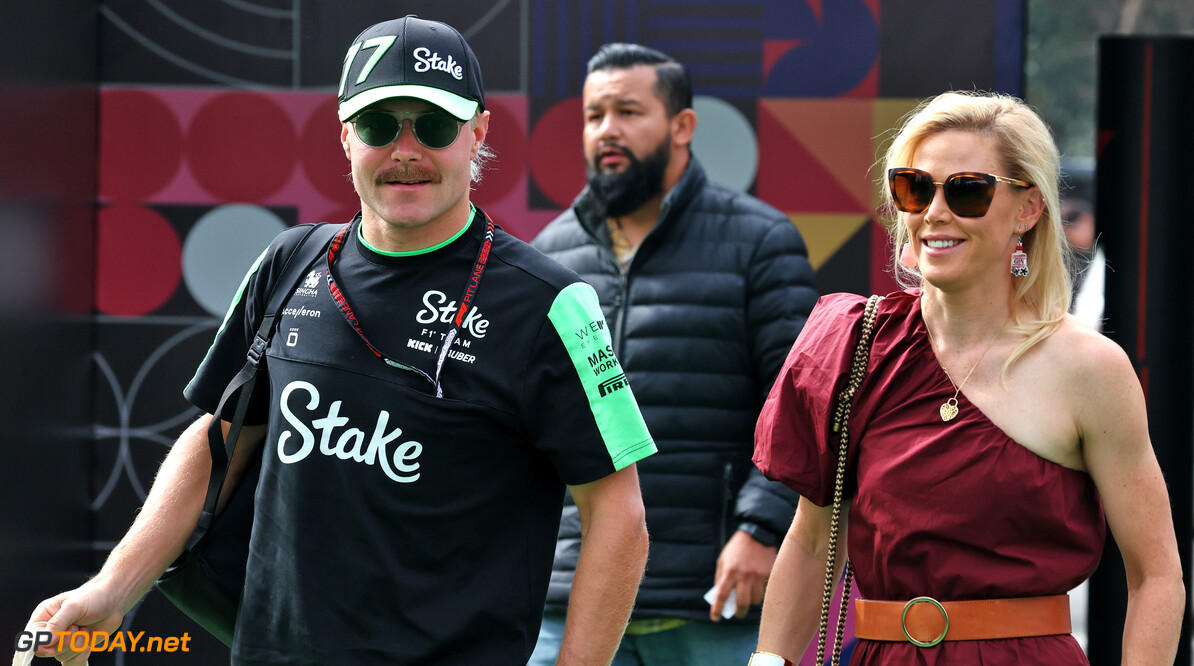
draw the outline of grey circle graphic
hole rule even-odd
[[[749,121],[737,108],[716,97],[694,96],[693,106],[699,118],[692,145],[693,152],[711,180],[740,191],[746,191],[754,181],[758,166],[758,147],[755,132]]]
[[[275,236],[287,227],[285,222],[269,210],[253,205],[231,204],[217,207],[201,217],[187,236],[183,249],[183,278],[191,295],[204,310],[217,317],[223,317],[247,272]]]

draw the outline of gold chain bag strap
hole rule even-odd
[[[837,461],[825,579],[818,635],[817,666],[825,666],[825,652],[829,610],[835,586],[834,574],[849,437],[848,422],[854,397],[865,376],[878,304],[882,297],[873,294],[868,300],[862,317],[860,334],[853,358],[848,383],[839,395],[833,419],[833,432],[841,433]],[[852,581],[852,571],[848,560],[844,566],[843,592],[830,665],[840,664],[842,642]]]

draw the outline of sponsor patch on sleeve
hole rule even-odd
[[[586,283],[573,283],[558,294],[549,312],[549,318],[571,359],[587,398],[589,406],[615,468],[621,469],[655,452],[656,448],[645,425],[629,384],[612,347],[612,337],[601,310],[595,291]]]

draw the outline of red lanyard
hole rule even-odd
[[[486,214],[486,230],[472,270],[469,275],[451,327],[444,337],[439,351],[434,377],[416,367],[402,363],[379,351],[369,340],[351,306],[346,295],[336,284],[332,268],[343,246],[348,233],[356,225],[348,225],[333,237],[328,252],[326,277],[330,293],[347,321],[351,325],[370,351],[390,366],[417,373],[425,378],[434,386],[437,398],[443,398],[443,393],[440,378],[447,354],[458,335],[466,314],[474,299],[487,263],[494,236],[495,224]]]

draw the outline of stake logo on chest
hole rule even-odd
[[[396,426],[389,431],[389,413],[384,410],[379,411],[371,433],[366,441],[366,432],[350,425],[349,418],[340,415],[342,400],[332,401],[323,416],[311,420],[308,425],[296,412],[295,407],[300,407],[307,415],[314,415],[320,406],[321,398],[319,390],[311,383],[303,381],[291,381],[281,392],[279,408],[284,419],[291,427],[280,432],[277,444],[278,459],[285,464],[294,464],[304,460],[315,451],[332,458],[359,463],[372,467],[378,465],[387,477],[396,483],[413,483],[421,477],[419,459],[424,446],[418,441],[397,442],[404,430]],[[291,442],[296,436],[299,440],[297,447]],[[305,393],[306,403],[301,401]]]

